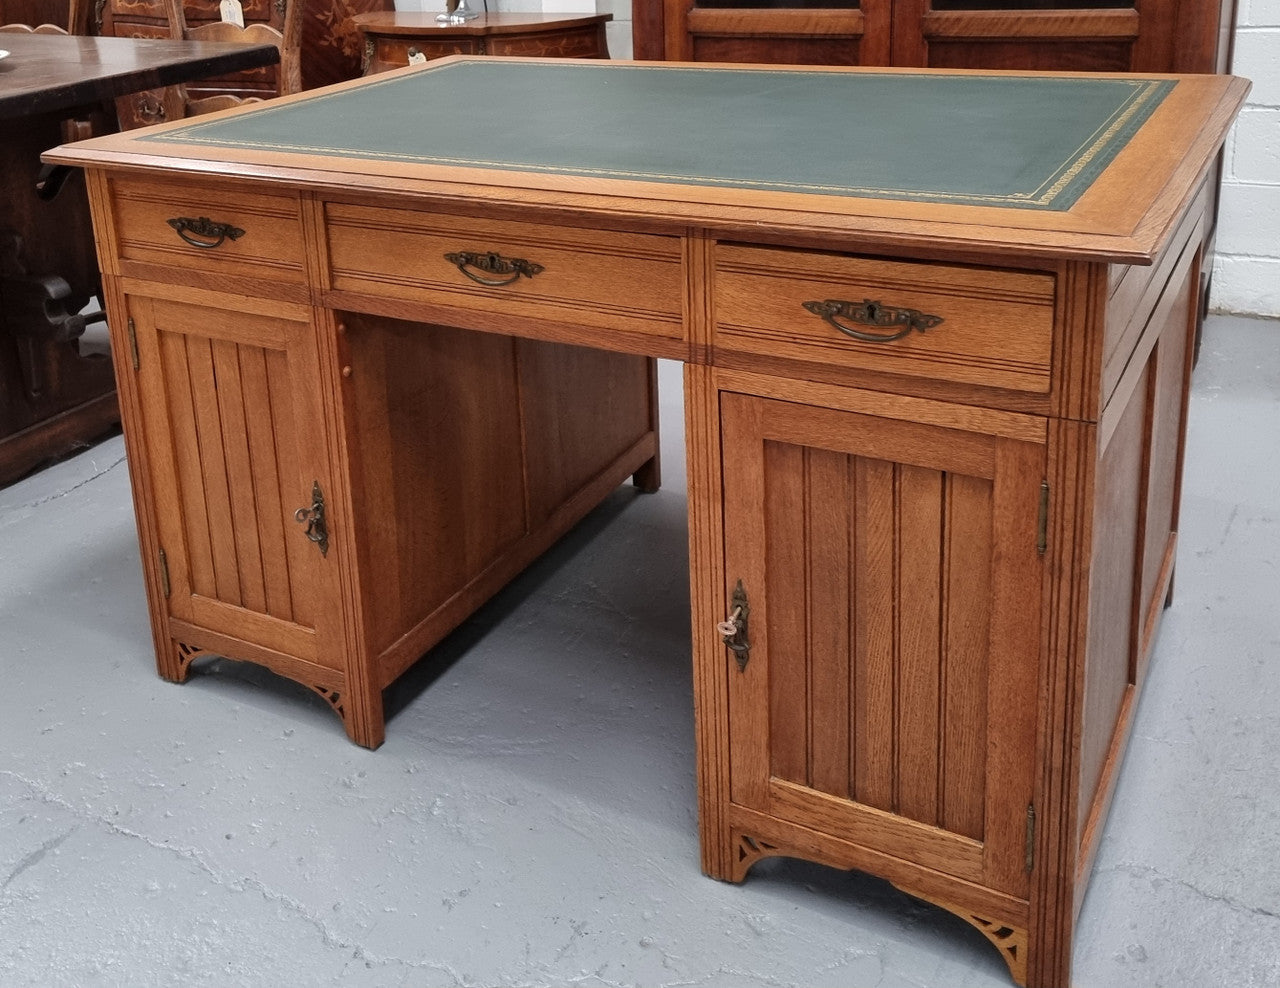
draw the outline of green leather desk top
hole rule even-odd
[[[295,101],[268,104],[248,114],[197,122],[138,137],[140,141],[404,162],[723,187],[1062,211],[1070,208],[1177,83],[1169,79],[1016,76],[975,74],[842,73],[763,67],[732,69],[638,63],[477,59],[441,61]]]

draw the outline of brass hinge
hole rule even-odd
[[[136,329],[133,317],[127,320],[127,330],[130,348],[133,369],[137,372],[140,368],[140,360],[136,334]]]
[[[1047,550],[1047,537],[1050,488],[1046,480],[1041,482],[1040,490],[1039,510],[1037,536],[1037,553],[1043,556]]]
[[[167,600],[170,596],[171,592],[170,575],[165,551],[162,547],[158,553],[159,559],[160,573],[163,595]]]
[[[1035,848],[1035,829],[1036,817],[1034,805],[1029,803],[1027,809],[1025,855],[1025,869],[1028,874],[1032,872],[1034,864]]]

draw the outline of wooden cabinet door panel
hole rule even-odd
[[[1141,26],[1149,36],[1154,27],[1141,24],[1139,12],[1135,8],[1106,5],[1107,9],[974,9],[986,6],[982,3],[941,5],[909,0],[895,9],[894,65],[1034,70],[1131,71]]]
[[[151,480],[160,509],[156,517],[169,580],[168,613],[174,618],[333,669],[341,668],[340,650],[336,648],[336,561],[308,539],[293,515],[300,508],[311,508],[313,483],[324,483],[322,414],[314,385],[317,357],[308,321],[210,308],[188,302],[134,295],[127,302],[137,341],[140,389]]]
[[[782,64],[889,65],[892,0],[867,0],[829,3],[779,4],[691,3],[687,0],[664,0],[665,58],[683,60]]]
[[[1228,63],[1235,3],[1216,0],[860,0],[632,0],[636,57],[678,60],[953,67],[997,69],[1164,72],[1224,72]]]
[[[1031,798],[1038,668],[1041,565],[1036,544],[1044,445],[972,432],[736,394],[721,394],[727,600],[740,579],[749,599],[747,664],[729,667],[730,797],[736,803],[1016,895],[1026,894],[1026,824]]]

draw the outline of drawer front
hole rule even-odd
[[[164,0],[106,0],[98,6],[100,17],[109,17],[113,23],[126,18],[153,19],[162,24],[167,24],[168,14]],[[274,12],[271,0],[242,0],[241,9],[245,23],[266,22],[279,27],[283,14]],[[221,20],[219,0],[184,0],[184,12],[189,25]]]
[[[330,286],[335,290],[457,308],[457,325],[517,333],[536,336],[520,326],[522,320],[540,319],[562,324],[679,340],[683,338],[682,303],[684,288],[681,239],[673,236],[619,233],[540,224],[499,221],[329,202],[326,208]]]
[[[302,229],[297,198],[289,196],[265,195],[228,188],[194,188],[177,184],[129,179],[113,179],[112,197],[118,253],[124,263],[132,261],[180,268],[184,275],[212,274],[298,284],[306,281]]]
[[[887,261],[844,255],[720,244],[716,250],[715,293],[715,350],[813,363],[830,367],[892,373],[1041,394],[1049,393],[1055,281],[1053,274],[916,262]]]
[[[486,54],[502,56],[558,57],[563,58],[595,58],[606,57],[601,42],[601,28],[594,25],[589,27],[526,35],[495,35],[486,39]]]
[[[417,38],[375,37],[373,62],[378,72],[409,65],[412,57],[420,54],[429,60],[460,54],[482,54],[478,39],[466,38],[451,38],[439,39]]]

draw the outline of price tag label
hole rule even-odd
[[[220,0],[220,18],[222,22],[232,24],[243,29],[245,25],[241,0]]]

